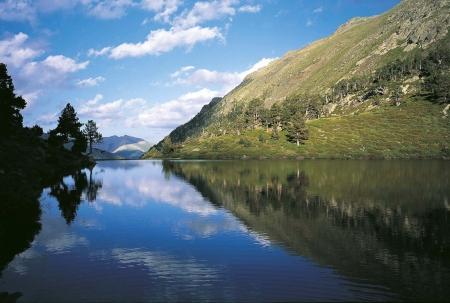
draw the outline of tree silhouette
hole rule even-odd
[[[89,144],[89,153],[92,153],[92,145],[95,143],[101,142],[102,140],[102,135],[98,130],[98,128],[96,124],[93,120],[88,120],[88,121],[83,132]]]
[[[3,136],[9,136],[14,131],[22,128],[23,118],[21,114],[20,115],[20,110],[24,109],[26,105],[26,101],[20,96],[16,96],[14,90],[15,90],[12,79],[8,73],[6,64],[0,63],[0,134]]]
[[[75,110],[72,105],[68,103],[63,110],[58,120],[58,124],[55,129],[50,131],[49,142],[59,145],[69,142],[70,138],[74,140],[74,144],[71,151],[79,153],[85,151],[87,147],[87,141],[81,130],[82,123],[80,123]]]
[[[83,191],[85,191],[88,186],[88,182],[87,177],[85,173],[81,171],[78,171],[72,175],[74,182],[74,186],[72,187],[68,185],[64,182],[64,178],[61,178],[59,182],[51,186],[50,195],[54,197],[58,200],[60,211],[61,209],[61,214],[65,219],[67,224],[71,224],[75,218],[78,208],[81,203],[81,198]]]
[[[101,180],[95,180],[92,175],[93,169],[91,166],[89,169],[88,167],[89,173],[89,180],[87,188],[85,190],[86,199],[90,202],[92,202],[96,200],[98,191],[102,188],[102,184],[103,185]]]

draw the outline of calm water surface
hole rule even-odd
[[[135,301],[168,300],[241,301],[356,300],[360,301],[395,300],[444,300],[450,297],[450,161],[222,161],[109,161],[98,163],[94,170],[84,170],[63,178],[41,193],[39,223],[24,227],[27,231],[16,234],[17,243],[1,244],[0,292],[18,293],[19,301],[61,302],[66,301]],[[18,246],[24,233],[29,244],[22,249]]]

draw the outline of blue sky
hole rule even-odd
[[[249,73],[267,64],[290,50],[297,49],[334,32],[338,26],[355,16],[369,16],[382,13],[397,4],[399,0],[222,0],[204,1],[170,0],[0,0],[0,61],[6,63],[15,81],[16,90],[30,103],[23,114],[27,125],[38,123],[46,129],[54,127],[59,113],[67,102],[71,102],[78,112],[81,120],[95,119],[104,135],[132,135],[156,142],[178,125],[187,121],[215,96],[222,96],[241,81]]]

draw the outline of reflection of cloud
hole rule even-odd
[[[205,198],[190,184],[176,177],[167,179],[161,174],[159,162],[154,162],[152,167],[145,162],[130,161],[137,164],[130,170],[109,167],[103,173],[103,188],[99,191],[98,198],[92,206],[100,212],[105,204],[117,206],[129,206],[137,208],[144,207],[150,203],[161,203],[175,207],[185,212],[202,216],[200,217],[191,217],[175,227],[175,232],[182,238],[187,240],[210,237],[220,233],[232,232],[243,233],[249,236],[257,244],[265,247],[271,245],[269,237],[250,230],[230,213],[221,211]],[[111,165],[111,162],[100,163],[96,169],[101,170],[104,165]],[[116,161],[117,165],[121,163]]]
[[[182,209],[187,212],[199,214],[203,216],[206,216],[217,212],[217,209],[208,201],[203,198],[195,189],[181,181],[177,179],[169,181],[163,180],[158,180],[146,181],[142,180],[136,184],[128,184],[130,185],[134,185],[137,190],[142,194],[159,202],[165,203]]]
[[[149,270],[149,274],[160,280],[166,281],[173,285],[179,284],[178,281],[182,281],[183,287],[193,287],[198,286],[200,282],[205,281],[209,283],[216,278],[218,274],[217,270],[206,266],[193,258],[181,259],[174,257],[162,252],[157,252],[145,250],[137,248],[135,249],[118,248],[112,250],[112,257],[125,266],[132,267],[137,265],[144,266]]]
[[[190,185],[177,178],[165,179],[158,169],[149,171],[146,166],[138,166],[133,169],[133,174],[124,170],[105,171],[103,187],[98,194],[98,198],[94,203],[94,207],[101,210],[101,204],[110,204],[120,206],[124,205],[138,208],[143,207],[152,202],[168,204],[189,213],[193,213],[206,216],[217,213],[217,209],[208,201],[204,198]]]
[[[35,258],[39,256],[39,253],[32,249],[28,249],[15,257],[13,261],[9,264],[9,268],[10,268],[16,273],[20,275],[24,275],[28,273],[28,268],[25,263],[29,260],[35,259]]]
[[[220,233],[229,232],[240,232],[246,234],[251,238],[259,245],[266,247],[271,245],[271,241],[266,235],[250,230],[241,222],[232,215],[228,213],[224,214],[224,215],[205,218],[198,220],[193,219],[183,223],[177,231],[185,240],[191,240],[196,237],[207,238]],[[184,226],[188,230],[182,230]]]
[[[78,235],[71,231],[70,227],[68,226],[62,218],[50,216],[45,219],[45,223],[41,232],[36,239],[34,247],[43,247],[47,251],[51,253],[61,254],[68,252],[78,246],[88,246],[88,240],[84,237]]]
[[[34,263],[38,262],[48,254],[61,254],[68,253],[81,246],[87,246],[89,243],[86,238],[71,231],[71,229],[59,215],[56,217],[49,212],[44,212],[41,220],[43,223],[41,232],[36,237],[32,244],[31,248],[16,256],[9,266],[15,273],[22,275],[28,274],[28,267],[32,268]]]
[[[61,235],[56,238],[53,239],[49,239],[45,245],[47,251],[54,253],[63,253],[68,251],[72,248],[76,246],[85,246],[88,244],[88,240],[84,237],[77,236],[76,234],[71,233],[67,233]]]

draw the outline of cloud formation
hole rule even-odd
[[[216,20],[227,16],[231,16],[235,15],[236,11],[234,7],[239,1],[235,0],[214,0],[216,1],[204,2],[196,2],[191,10],[185,12],[176,18],[173,23],[174,27],[186,28],[198,25],[203,23],[207,21]]]
[[[170,18],[178,9],[182,2],[181,0],[144,0],[140,3],[142,8],[156,13],[153,19],[157,21],[162,21],[167,23],[170,22]]]
[[[244,5],[239,8],[239,12],[252,13],[256,13],[260,11],[261,11],[262,8],[261,5]]]
[[[111,58],[116,59],[120,59],[128,57],[139,57],[147,55],[159,55],[173,50],[182,47],[190,49],[195,45],[199,43],[211,40],[224,40],[224,36],[221,29],[216,26],[202,26],[203,23],[234,16],[237,12],[250,13],[255,13],[261,10],[261,5],[245,5],[238,8],[239,0],[224,0],[202,1],[195,2],[192,8],[184,11],[177,16],[171,18],[178,10],[181,4],[181,0],[143,0],[140,4],[140,8],[155,12],[154,20],[161,21],[170,24],[170,28],[153,30],[149,33],[144,41],[133,43],[127,42],[114,46],[108,46],[98,50],[92,49],[88,51],[88,56],[96,56],[107,55]],[[144,25],[148,23],[148,18],[141,23]],[[129,1],[127,0],[114,0],[117,1]]]
[[[126,10],[130,7],[136,4],[131,0],[104,0],[98,1],[86,0],[85,2],[88,6],[88,13],[91,15],[101,19],[115,19],[123,17],[126,13]]]
[[[82,87],[91,87],[98,86],[100,83],[105,81],[105,78],[101,76],[98,76],[94,78],[90,77],[85,79],[79,80],[76,83],[77,86]]]
[[[192,66],[187,66],[183,67],[170,75],[173,80],[172,85],[183,85],[206,86],[216,84],[221,86],[221,93],[224,94],[239,84],[246,76],[255,71],[268,65],[278,58],[264,58],[259,61],[247,69],[241,72],[223,72],[205,69],[196,69]]]
[[[24,96],[29,103],[35,101],[42,91],[44,86],[51,83],[52,87],[56,87],[65,81],[68,75],[72,74],[84,69],[89,65],[89,61],[79,62],[71,58],[61,55],[50,55],[41,60],[41,57],[45,52],[41,49],[28,43],[29,37],[27,34],[20,32],[13,36],[0,41],[0,61],[8,65],[9,72],[13,75],[17,89]]]
[[[187,122],[199,112],[203,106],[207,104],[215,97],[222,96],[238,84],[249,74],[257,70],[266,66],[277,58],[263,58],[247,69],[241,72],[221,72],[204,69],[197,69],[193,66],[184,66],[170,75],[173,82],[172,84],[193,86],[198,88],[197,90],[185,93],[174,99],[157,104],[152,104],[143,98],[121,99],[105,102],[103,95],[98,94],[92,99],[82,103],[79,111],[80,115],[83,119],[95,119],[101,127],[106,127],[115,121],[123,121],[124,126],[132,128],[147,128],[163,130],[167,133],[174,128]],[[207,87],[213,85],[218,85],[220,89],[212,89]]]
[[[104,52],[109,52],[109,56],[115,59],[119,59],[127,57],[140,57],[146,55],[158,55],[172,50],[179,47],[191,48],[198,43],[214,39],[220,39],[224,38],[217,27],[204,27],[196,26],[185,29],[172,28],[168,30],[162,29],[155,30],[150,32],[145,41],[136,43],[123,43]],[[92,51],[93,55],[99,52]]]

